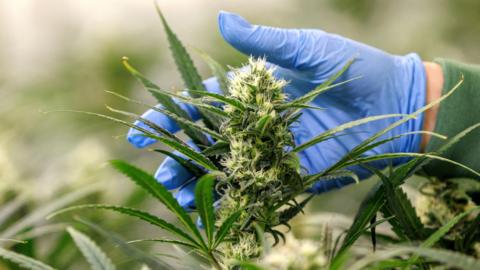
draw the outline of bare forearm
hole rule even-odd
[[[424,66],[426,71],[427,82],[426,93],[426,103],[428,104],[440,98],[442,94],[442,90],[444,82],[444,77],[443,73],[442,68],[439,64],[432,62],[424,62]],[[439,107],[438,103],[437,105],[430,109],[425,112],[423,130],[433,132],[435,128]],[[431,137],[428,133],[422,136],[421,151],[423,152]]]

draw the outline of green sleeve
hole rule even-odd
[[[448,136],[450,138],[462,131],[480,122],[480,65],[470,65],[444,59],[437,59],[434,61],[442,66],[444,75],[444,81],[443,94],[452,89],[454,85],[458,83],[463,73],[465,82],[454,93],[440,104],[435,130],[437,133]],[[477,128],[462,139],[443,154],[442,156],[470,167],[475,170],[480,172],[480,128]],[[430,175],[442,178],[463,177],[474,177],[472,173],[467,172],[466,170],[454,165],[439,161],[433,161],[425,167],[426,172]],[[443,140],[433,137],[427,146],[426,151],[435,151],[445,143]]]

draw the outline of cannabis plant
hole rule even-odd
[[[450,140],[444,147],[436,152],[420,154],[410,153],[396,153],[364,156],[364,153],[382,144],[411,134],[404,134],[391,138],[383,138],[387,132],[412,119],[451,95],[461,83],[437,101],[409,115],[380,115],[349,122],[328,130],[301,144],[296,146],[290,127],[300,118],[303,109],[319,109],[309,105],[310,101],[326,91],[345,82],[334,83],[349,67],[353,59],[331,78],[303,96],[293,99],[285,95],[283,90],[287,82],[273,76],[274,70],[267,66],[265,59],[250,59],[246,67],[232,70],[229,76],[222,66],[207,55],[202,55],[221,85],[224,94],[209,93],[206,89],[187,51],[159,12],[177,66],[184,80],[188,95],[164,90],[149,80],[131,65],[128,58],[123,58],[123,64],[156,99],[163,107],[152,106],[112,92],[108,92],[129,102],[153,109],[174,119],[198,148],[193,148],[183,140],[154,123],[132,113],[108,107],[110,111],[138,120],[145,125],[138,126],[111,116],[87,112],[81,112],[111,120],[140,131],[142,135],[156,140],[177,152],[156,149],[152,150],[174,159],[198,178],[195,190],[195,213],[189,213],[179,205],[171,193],[150,174],[124,161],[111,161],[112,166],[127,176],[175,215],[181,226],[175,225],[156,215],[137,209],[113,205],[80,205],[58,211],[51,216],[75,210],[95,208],[113,211],[138,218],[169,233],[176,238],[139,239],[132,242],[152,241],[180,246],[195,254],[199,261],[218,269],[253,268],[247,261],[261,257],[265,246],[285,241],[282,226],[289,228],[289,221],[301,212],[313,195],[299,201],[299,197],[316,182],[346,177],[358,180],[355,174],[347,170],[351,165],[364,166],[382,180],[363,203],[352,225],[341,242],[333,248],[321,266],[333,269],[348,268],[347,260],[353,243],[366,231],[371,231],[374,247],[376,242],[375,226],[383,222],[389,222],[400,242],[424,241],[420,248],[399,247],[387,257],[410,254],[405,264],[400,261],[388,261],[394,267],[416,266],[423,270],[427,262],[424,258],[439,258],[439,252],[428,248],[440,243],[446,233],[467,214],[463,213],[446,223],[437,231],[430,230],[422,224],[410,202],[400,187],[405,180],[432,158],[456,164],[478,175],[469,168],[439,156],[442,151],[479,125],[473,126]],[[297,153],[316,144],[329,139],[350,128],[386,118],[400,118],[396,122],[365,140],[330,167],[310,176],[301,167]],[[369,166],[369,162],[409,156],[410,162],[384,172]],[[196,106],[202,115],[203,123],[194,122],[176,101]],[[351,266],[359,269],[372,263],[370,257]],[[462,254],[469,267],[479,263]],[[84,238],[69,229],[76,242]],[[194,221],[196,215],[201,219],[201,230]],[[377,213],[382,213],[385,218],[377,220]],[[100,258],[104,257],[89,249]]]

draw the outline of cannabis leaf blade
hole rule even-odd
[[[199,177],[205,174],[205,172],[196,165],[190,160],[185,159],[171,152],[161,149],[154,149],[155,152],[158,152],[167,156],[175,160],[190,172],[196,176]]]
[[[55,270],[54,268],[45,264],[44,263],[34,259],[18,253],[1,248],[0,249],[0,258],[2,258],[9,261],[14,263],[26,269],[33,270]]]
[[[299,152],[305,149],[318,143],[328,139],[333,135],[344,130],[370,122],[384,119],[405,116],[401,114],[388,114],[386,115],[372,116],[348,122],[326,131],[306,142],[296,147],[291,151],[295,152]]]
[[[181,230],[176,226],[160,218],[149,213],[139,210],[131,208],[119,206],[112,205],[92,204],[82,205],[65,208],[51,214],[46,218],[48,219],[61,214],[73,211],[76,211],[84,209],[101,209],[108,210],[120,213],[139,218],[140,219],[169,232],[195,245],[200,247],[200,244],[189,235]]]
[[[213,189],[216,177],[216,175],[212,174],[208,174],[201,177],[198,181],[196,185],[195,192],[195,204],[202,222],[205,228],[205,232],[207,236],[209,247],[212,247],[214,238],[215,228],[215,217],[213,203],[213,195],[214,189]]]
[[[427,238],[421,245],[423,247],[427,247],[425,248],[431,247],[453,228],[454,226],[464,218],[473,212],[479,210],[480,206],[479,206],[472,208],[456,216],[446,223]]]
[[[210,68],[212,72],[214,77],[216,77],[216,78],[223,93],[223,94],[227,94],[228,92],[229,81],[227,77],[227,73],[223,66],[218,62],[203,51],[197,50],[202,58],[208,65]]]
[[[182,241],[178,240],[166,239],[136,239],[138,240],[134,240],[127,242],[130,244],[134,243],[149,242],[155,242],[166,243],[175,244],[195,249],[197,247],[187,242]]]
[[[137,70],[132,66],[128,63],[128,58],[124,58],[123,63],[126,68],[139,82],[143,84],[144,88],[152,94],[156,98],[159,103],[163,105],[166,110],[184,119],[192,120],[188,114],[177,104],[176,104],[171,97],[164,92],[159,91],[161,87],[159,87],[144,76]],[[194,142],[198,144],[207,145],[209,144],[208,140],[202,132],[197,131],[182,123],[178,123],[179,125]]]
[[[221,244],[224,239],[228,234],[230,230],[234,224],[238,219],[240,217],[241,213],[240,211],[237,211],[227,218],[222,224],[219,228],[215,236],[215,242],[212,248],[216,248],[219,244]]]
[[[216,101],[231,105],[232,106],[240,110],[241,111],[245,110],[245,105],[244,107],[243,103],[236,99],[227,97],[223,95],[214,93],[207,92],[205,91],[189,90],[189,93],[193,93],[198,95],[199,96],[204,96],[209,97],[215,100]]]
[[[185,227],[188,230],[195,236],[200,243],[203,243],[203,239],[199,231],[189,216],[183,208],[179,205],[177,201],[173,196],[163,185],[159,184],[155,178],[149,174],[140,169],[133,166],[123,161],[115,160],[110,162],[116,169],[126,175],[137,184],[149,193],[156,198],[170,210],[181,222]]]
[[[76,245],[80,250],[89,263],[92,270],[114,270],[115,267],[109,258],[105,254],[97,245],[96,243],[87,236],[71,227],[68,227],[67,230],[70,235],[74,241]]]
[[[158,6],[156,6],[159,15],[165,30],[170,47],[171,52],[174,59],[177,67],[184,81],[186,89],[201,90],[206,91],[201,78],[190,56],[185,48],[181,42],[177,37],[168,24],[165,18],[160,10]],[[211,114],[210,112],[201,108],[199,109],[203,117],[207,127],[211,128],[216,129],[220,126],[221,122],[216,116]],[[196,94],[192,93],[192,97],[196,97]]]

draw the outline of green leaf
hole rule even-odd
[[[421,245],[421,247],[427,247],[425,248],[431,247],[438,241],[446,234],[459,222],[464,218],[472,213],[472,212],[480,210],[480,206],[479,206],[472,208],[456,216],[446,223],[427,238]]]
[[[134,246],[130,245],[121,237],[112,231],[108,231],[95,224],[94,223],[78,217],[74,219],[85,225],[97,233],[104,238],[108,240],[114,244],[124,255],[130,258],[135,258],[136,261],[141,262],[148,266],[152,269],[173,269],[173,267],[161,260],[157,256],[148,253]]]
[[[167,146],[183,154],[196,162],[207,169],[212,170],[217,170],[217,168],[207,157],[202,155],[202,154],[197,152],[183,142],[181,143],[175,140],[171,140],[167,138],[157,136],[151,133],[146,130],[139,128],[134,125],[131,125],[135,128],[145,133],[150,137],[155,139],[161,142]]]
[[[239,269],[246,270],[266,270],[266,269],[258,265],[253,262],[238,262],[234,264],[239,267],[241,268]]]
[[[369,265],[400,256],[404,254],[415,254],[427,258],[432,261],[438,262],[447,267],[452,268],[466,270],[475,270],[480,269],[480,260],[476,260],[475,258],[460,253],[447,250],[428,248],[401,246],[393,246],[391,248],[373,253],[357,261],[347,269],[352,270],[370,269]]]
[[[182,142],[182,143],[167,138],[161,137],[145,129],[119,119],[112,117],[96,113],[80,111],[68,110],[56,111],[59,112],[68,112],[79,113],[96,116],[102,118],[119,123],[121,124],[140,131],[145,133],[139,136],[146,136],[154,139],[161,142],[167,146],[183,154],[189,158],[193,160],[199,164],[210,170],[217,170],[216,166],[206,157],[199,153],[194,150],[187,145]]]
[[[190,56],[185,48],[181,42],[177,37],[168,24],[157,4],[156,8],[161,20],[165,30],[169,44],[172,55],[175,61],[177,67],[183,79],[186,88],[194,90],[206,91],[201,78]],[[203,108],[199,109],[203,117],[206,124],[209,128],[217,129],[221,125],[221,121],[216,115],[212,115],[211,111],[207,111]],[[192,93],[192,97],[197,97],[195,93]]]
[[[139,115],[133,113],[120,110],[113,108],[109,106],[106,106],[108,110],[109,110],[116,113],[127,116],[144,123],[146,125],[152,129],[156,132],[165,136],[166,137],[186,146],[187,146],[185,143],[176,136],[165,129],[152,122],[145,118],[143,118]]]
[[[163,185],[159,184],[155,178],[142,170],[123,161],[118,160],[114,160],[110,162],[116,169],[124,174],[162,203],[174,214],[191,234],[195,236],[199,243],[205,244],[204,243],[202,236],[192,220],[185,210],[181,207],[173,196]]]
[[[205,90],[201,77],[198,72],[189,54],[181,42],[171,28],[167,22],[161,11],[157,5],[156,7],[165,31],[169,44],[171,52],[177,67],[183,79],[186,88],[189,89]]]
[[[216,178],[216,174],[208,174],[201,177],[198,181],[196,185],[195,192],[195,204],[202,222],[204,226],[208,241],[208,246],[211,248],[213,245],[215,229],[215,217],[213,204],[214,200],[213,201],[214,186]]]
[[[193,150],[189,147],[187,147],[174,141],[170,140],[161,137],[155,138],[160,141],[166,145],[178,151],[199,164],[209,170],[218,170],[218,169],[215,164],[214,164],[205,156]]]
[[[205,172],[194,164],[191,160],[185,159],[171,152],[161,149],[154,149],[155,152],[158,152],[163,154],[175,160],[190,172],[196,176],[199,177],[205,174]]]
[[[224,103],[232,106],[241,111],[245,111],[245,105],[244,107],[243,103],[236,99],[227,97],[219,94],[209,92],[193,90],[189,90],[189,93],[194,93],[198,95],[199,96],[209,97],[218,102]]]
[[[366,199],[363,200],[357,213],[352,224],[348,230],[341,247],[334,258],[332,264],[336,261],[342,259],[344,255],[348,249],[362,234],[365,230],[366,227],[379,210],[384,204],[385,202],[383,194],[384,190],[380,182],[368,193]]]
[[[288,225],[288,221],[290,220],[298,214],[304,211],[303,210],[303,209],[307,204],[314,196],[314,194],[312,194],[302,201],[303,202],[297,203],[295,201],[295,205],[292,206],[284,210],[279,213],[279,223],[281,224]]]
[[[369,146],[369,144],[373,142],[386,133],[391,130],[406,122],[415,118],[425,111],[433,107],[441,102],[453,94],[460,86],[464,80],[463,74],[460,81],[448,92],[438,99],[419,109],[413,113],[406,116],[390,125],[384,129],[378,132],[374,135],[370,137],[359,145],[353,149],[351,154],[357,156],[361,153],[366,152],[362,149]]]
[[[139,218],[140,219],[169,232],[182,239],[192,243],[198,247],[201,247],[200,244],[189,235],[181,230],[176,226],[168,222],[149,213],[139,210],[131,208],[120,206],[109,205],[95,204],[89,204],[83,205],[74,206],[62,209],[51,214],[46,218],[49,219],[58,215],[69,212],[74,211],[86,209],[101,209],[108,210],[120,213]]]
[[[7,239],[14,238],[20,233],[25,231],[29,228],[33,227],[44,221],[45,217],[50,213],[66,206],[76,201],[84,198],[95,193],[100,191],[103,185],[99,184],[91,184],[86,186],[79,188],[75,190],[52,200],[47,203],[36,208],[28,214],[24,216],[3,230],[0,234],[0,238]]]
[[[256,124],[256,128],[260,133],[260,134],[262,137],[265,133],[265,131],[272,119],[271,115],[268,114],[261,117]]]
[[[138,240],[133,240],[128,242],[129,244],[145,242],[156,242],[174,244],[184,246],[192,249],[196,249],[197,247],[187,242],[182,241],[178,240],[166,239],[136,239]]]
[[[116,96],[129,102],[141,105],[148,108],[163,114],[171,118],[175,121],[182,126],[186,126],[193,129],[197,130],[198,132],[202,132],[206,133],[210,135],[214,138],[218,140],[220,139],[224,139],[222,135],[215,131],[201,125],[189,119],[181,117],[176,114],[164,109],[149,105],[140,101],[132,99],[112,91],[106,91],[106,92]]]
[[[197,49],[197,50],[199,54],[202,58],[208,65],[212,72],[214,77],[216,77],[217,80],[219,84],[220,88],[224,94],[228,93],[229,89],[229,81],[227,77],[227,72],[221,64],[211,57],[206,53],[202,51]]]
[[[434,152],[430,153],[405,153],[399,152],[397,153],[391,153],[374,155],[369,157],[361,158],[356,159],[352,161],[344,163],[341,167],[346,167],[357,164],[361,164],[373,161],[381,160],[386,159],[391,159],[405,157],[409,157],[428,158],[442,161],[453,164],[462,168],[480,177],[480,173],[471,168],[458,162],[439,156]]]
[[[186,119],[192,121],[191,117],[176,103],[173,100],[169,95],[164,92],[160,91],[162,89],[155,84],[142,75],[142,74],[129,64],[128,58],[124,57],[122,61],[127,70],[141,83],[143,84],[144,88],[152,94],[160,104],[164,106],[165,110],[170,112],[176,115],[181,118]],[[178,123],[179,125],[192,140],[196,143],[202,145],[209,145],[208,139],[205,135],[200,132],[190,128],[189,126],[182,123]]]
[[[288,104],[288,106],[280,106],[282,110],[283,109],[303,109],[320,110],[325,110],[325,108],[310,105],[306,104],[295,103],[291,104]]]
[[[231,215],[222,223],[217,232],[215,236],[215,242],[213,246],[213,248],[215,248],[222,243],[222,242],[228,234],[230,230],[235,223],[239,218],[241,214],[241,211],[236,211],[238,212],[235,212]]]
[[[230,145],[228,142],[222,141],[217,141],[215,144],[209,147],[202,151],[202,152],[205,156],[209,156],[220,155],[226,153],[230,151]]]
[[[97,245],[96,243],[87,236],[71,227],[68,227],[67,230],[70,235],[74,241],[76,245],[80,250],[85,258],[86,258],[90,265],[92,270],[114,270],[115,267],[109,258],[105,254]]]
[[[405,116],[401,114],[386,114],[388,115],[383,115],[368,117],[357,120],[351,121],[338,126],[326,131],[306,142],[298,146],[291,151],[295,152],[299,152],[303,150],[320,142],[324,141],[328,139],[333,135],[344,130],[357,126],[371,122],[389,118]]]
[[[303,177],[303,181],[304,185],[308,187],[318,181],[331,180],[335,180],[341,178],[350,178],[352,179],[357,183],[361,182],[359,178],[354,172],[346,170],[339,170],[331,172],[327,174],[321,173],[305,176]]]
[[[432,234],[423,242],[421,243],[420,247],[426,248],[430,248],[431,247],[440,240],[444,236],[459,222],[464,218],[472,213],[472,212],[477,211],[480,209],[480,205],[476,207],[472,208],[456,216],[446,223]],[[418,260],[418,256],[414,256],[408,260],[412,264],[413,264]]]
[[[152,89],[153,92],[162,93],[166,94],[167,95],[178,99],[185,103],[193,105],[199,108],[199,109],[203,109],[206,112],[208,112],[222,118],[228,117],[228,113],[224,112],[222,109],[204,102],[202,99],[198,98],[193,98],[183,95],[160,89]],[[222,120],[218,120],[218,126],[220,126],[222,122]]]
[[[425,229],[423,225],[418,217],[414,208],[411,204],[409,199],[400,187],[393,186],[393,185],[388,178],[381,178],[383,185],[385,189],[385,194],[388,199],[386,201],[388,202],[382,207],[388,207],[390,213],[392,213],[395,217],[394,219],[398,222],[399,226],[396,226],[396,230],[402,230],[408,238],[412,240],[423,239],[425,236]],[[396,223],[390,223],[395,226]]]
[[[311,91],[300,97],[292,101],[281,106],[281,107],[286,108],[294,108],[299,105],[308,103],[315,99],[319,95],[325,92],[330,89],[347,83],[360,78],[361,76],[357,77],[332,85],[332,83],[340,77],[351,65],[355,59],[352,59],[343,66],[341,70],[331,77],[326,81]]]
[[[0,258],[14,263],[18,265],[23,268],[31,270],[54,270],[54,268],[45,264],[44,263],[34,259],[18,253],[1,248],[0,249]]]

